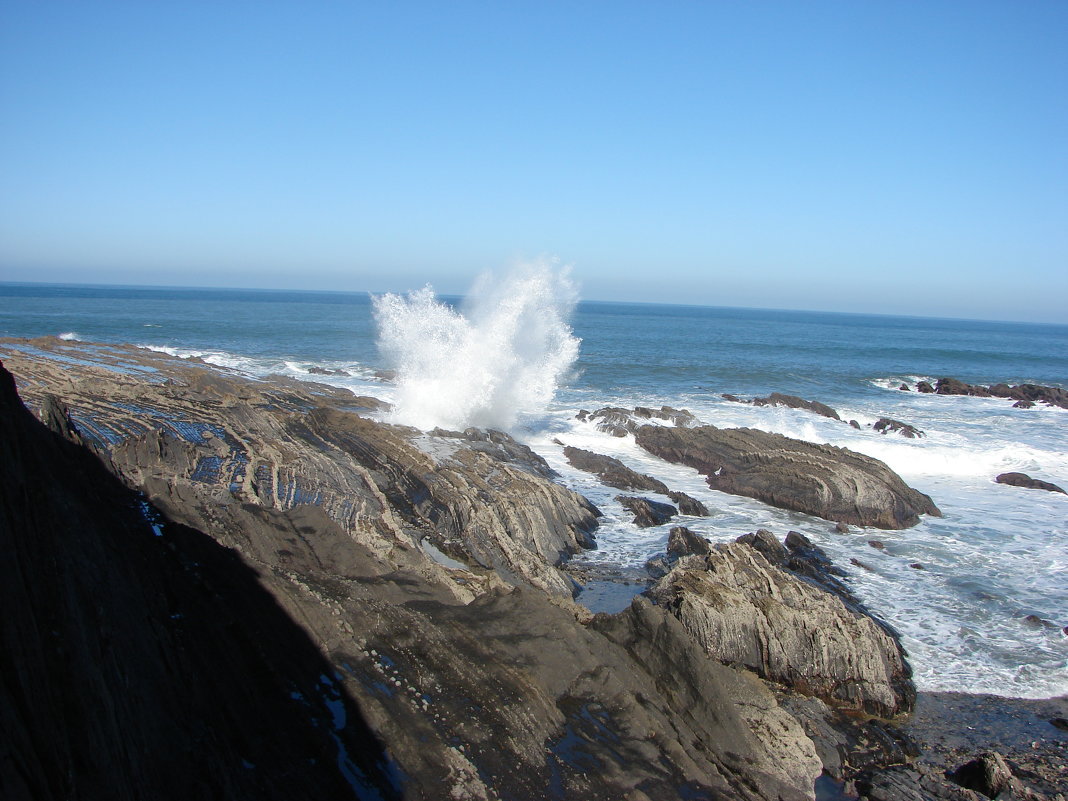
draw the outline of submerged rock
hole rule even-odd
[[[933,391],[942,395],[959,395],[979,397],[994,397],[1014,400],[1021,403],[1033,404],[1039,402],[1052,406],[1068,409],[1068,390],[1058,387],[1038,385],[1029,383],[1012,386],[1003,383],[995,384],[989,387],[968,384],[957,379],[947,377],[938,379]]]
[[[1068,494],[1064,489],[1055,484],[1032,478],[1026,474],[1018,472],[1011,472],[998,475],[995,479],[996,483],[1026,488],[1037,489],[1064,494]]]
[[[657,526],[667,523],[678,511],[674,506],[638,497],[617,496],[616,500],[621,503],[624,507],[634,514],[634,523],[639,527],[644,528]]]
[[[896,432],[907,438],[919,438],[925,436],[925,432],[911,425],[899,421],[884,417],[879,419],[873,426],[874,430],[884,434],[892,432]]]
[[[847,449],[815,444],[753,429],[720,429],[710,426],[685,429],[643,425],[635,433],[637,443],[651,453],[668,461],[689,465],[705,475],[710,488],[757,499],[778,507],[812,514],[836,522],[889,529],[907,528],[917,523],[921,514],[942,515],[927,495],[909,487],[882,462]]]
[[[751,404],[758,406],[782,406],[809,411],[834,420],[842,420],[837,411],[823,403],[804,399],[796,396],[774,392],[766,397],[752,399]]]

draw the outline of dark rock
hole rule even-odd
[[[668,491],[666,494],[678,507],[681,514],[699,517],[706,517],[710,516],[710,511],[703,503],[680,491]]]
[[[910,568],[918,570],[923,570],[926,568],[920,563],[910,563],[909,566]]]
[[[1062,408],[1068,408],[1068,391],[1059,387],[1025,384],[1011,386],[1001,383],[988,387],[973,385],[951,378],[941,378],[937,383],[935,391],[939,394],[948,395],[965,395],[979,397],[996,397],[1034,404],[1038,402]]]
[[[911,425],[895,420],[888,418],[881,418],[873,425],[873,429],[883,434],[891,432],[897,432],[907,438],[915,438],[924,437],[925,433]]]
[[[580,409],[576,415],[576,419],[580,421],[586,421],[589,415],[589,411],[585,409]]]
[[[869,572],[874,572],[873,568],[869,565],[855,558],[851,558],[850,563],[857,567],[861,568]]]
[[[391,382],[395,380],[397,375],[396,371],[391,369],[380,369],[374,371],[374,377],[380,381]]]
[[[899,386],[899,390],[904,391],[911,391],[911,390],[907,383],[901,383]]]
[[[936,381],[935,390],[936,393],[942,395],[968,395],[978,397],[990,397],[991,394],[987,388],[967,384],[957,379],[944,377]]]
[[[921,393],[930,394],[935,393],[935,389],[929,382],[925,381],[919,381],[917,384],[917,391]]]
[[[111,474],[94,454],[38,424],[20,403],[10,374],[0,367],[0,548],[0,605],[5,613],[0,635],[0,722],[7,759],[0,761],[0,795],[9,800],[215,798],[220,800],[350,798],[357,793],[389,799],[401,799],[391,762],[350,693],[332,678],[336,669],[319,650],[320,641],[296,624],[263,585],[261,575],[237,553],[200,531],[171,522]]]
[[[664,406],[658,410],[639,406],[632,410],[619,407],[605,407],[589,414],[588,419],[596,421],[597,430],[619,437],[632,433],[640,426],[642,420],[656,419],[665,421],[674,426],[690,426],[695,420],[694,415],[687,410],[682,410]]]
[[[891,529],[904,528],[917,524],[920,514],[941,514],[929,497],[909,487],[882,462],[846,449],[814,444],[752,429],[720,429],[710,426],[685,429],[660,426],[642,426],[635,431],[636,441],[649,452],[668,461],[689,465],[705,475],[710,488],[757,499],[781,508],[804,512],[840,522]]]
[[[605,485],[623,490],[661,493],[666,495],[670,492],[665,484],[647,475],[638,473],[625,465],[619,460],[609,456],[578,448],[567,446],[564,449],[564,454],[570,464],[576,468],[596,475]]]
[[[1002,756],[996,752],[987,752],[961,766],[947,776],[962,787],[979,792],[991,799],[995,799],[1003,792],[1013,787],[1014,781],[1012,772]]]
[[[840,534],[845,533],[849,533],[850,528],[846,523],[838,522],[835,526],[835,531]]]
[[[617,496],[616,500],[635,515],[634,524],[642,528],[658,526],[668,522],[678,511],[674,506],[637,497]]]
[[[747,402],[735,395],[728,393],[724,393],[720,396],[728,401],[738,403],[744,403]]]
[[[1062,730],[1068,731],[1068,719],[1059,717],[1050,720],[1049,723],[1055,727]]]
[[[998,475],[995,479],[996,483],[1026,488],[1039,489],[1064,494],[1068,494],[1064,489],[1057,485],[1047,482],[1032,478],[1026,474],[1018,472],[1010,472]]]
[[[342,369],[335,369],[325,368],[318,366],[312,366],[306,371],[311,374],[330,376],[347,377],[351,376],[350,373]]]
[[[684,526],[676,526],[670,530],[667,546],[667,553],[676,559],[686,556],[693,555],[707,556],[710,552],[710,545],[708,540],[699,536]]]
[[[771,564],[782,566],[786,563],[788,554],[787,549],[774,536],[771,532],[765,529],[758,530],[738,537],[735,541],[749,546],[760,552]]]
[[[883,542],[876,540],[869,540],[868,545],[876,549],[881,550],[885,549],[885,545]]]
[[[861,427],[858,421],[854,419],[849,419],[849,425],[853,428],[857,430],[861,430]]]
[[[65,403],[52,394],[45,394],[41,406],[41,420],[47,428],[70,442],[77,444],[84,444],[83,438],[71,418],[70,412]]]
[[[1034,408],[1035,404],[1033,401],[1027,400],[1019,400],[1013,404],[1013,408],[1029,409]]]
[[[791,408],[806,410],[831,419],[840,420],[839,414],[832,408],[820,402],[807,400],[796,396],[773,392],[767,397],[753,399],[752,404],[758,406],[783,406]]]

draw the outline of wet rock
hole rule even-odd
[[[709,509],[703,503],[683,492],[679,491],[668,491],[666,494],[678,507],[681,514],[698,517],[707,517],[711,514]]]
[[[1013,788],[1018,783],[1014,782],[1012,771],[1001,755],[996,752],[987,752],[964,764],[948,775],[950,779],[960,786],[979,792],[988,798],[995,799],[1002,793]]]
[[[1034,404],[1040,402],[1061,408],[1068,408],[1068,390],[1058,387],[1029,384],[1011,386],[1001,383],[986,387],[979,385],[972,385],[953,378],[940,378],[934,390],[939,394],[948,395],[960,395],[980,397],[996,397]]]
[[[619,407],[605,407],[589,414],[588,419],[595,421],[597,429],[617,437],[623,437],[634,432],[646,420],[654,419],[663,421],[674,426],[689,426],[695,422],[694,415],[687,410],[676,409],[665,405],[658,410],[639,406],[632,410]]]
[[[676,526],[670,530],[667,546],[667,554],[675,559],[691,555],[707,556],[710,552],[710,545],[708,540],[696,534],[686,527]]]
[[[884,434],[892,432],[896,432],[907,438],[919,438],[925,436],[925,432],[911,425],[895,420],[888,418],[880,418],[873,426],[874,430]]]
[[[1053,718],[1048,722],[1053,726],[1061,730],[1068,731],[1068,719],[1059,717],[1057,718]]]
[[[721,429],[711,426],[692,428],[674,428],[646,425],[635,430],[636,442],[649,452],[668,461],[689,465],[704,474],[710,488],[757,499],[781,508],[804,512],[840,522],[891,529],[907,528],[919,522],[919,514],[941,515],[929,497],[909,487],[881,461],[845,449],[814,444],[752,429]]]
[[[328,376],[347,377],[351,376],[350,373],[342,369],[336,369],[324,368],[320,366],[312,366],[306,371],[311,374]]]
[[[845,533],[849,533],[850,528],[846,523],[838,522],[835,526],[835,532],[841,534]]]
[[[1027,400],[1021,400],[1014,403],[1013,408],[1028,409],[1034,408],[1035,404],[1033,401]]]
[[[809,411],[828,418],[836,420],[841,419],[837,411],[823,403],[804,399],[796,396],[773,392],[768,397],[752,399],[752,404],[758,406],[781,406]]]
[[[868,545],[878,550],[882,550],[885,549],[885,545],[883,542],[876,540],[869,540]]]
[[[911,391],[911,389],[908,385],[907,383],[901,383],[898,388],[899,390],[904,391]]]
[[[1037,489],[1064,494],[1068,494],[1064,489],[1057,485],[1033,478],[1026,474],[1018,472],[1009,472],[998,475],[995,479],[996,483],[1026,488]]]
[[[854,419],[849,419],[849,425],[853,428],[857,430],[861,430],[861,427],[858,421]]]
[[[759,530],[738,537],[735,541],[749,546],[760,552],[771,564],[782,566],[786,564],[788,553],[786,547],[776,539],[772,533],[766,529],[757,529]]]
[[[758,550],[743,543],[715,546],[703,562],[682,561],[647,592],[649,596],[681,621],[693,639],[714,658],[728,664],[742,664],[763,677],[839,706],[887,716],[910,709],[915,697],[910,671],[899,643],[869,616],[848,608],[840,598],[770,563]]]
[[[616,500],[622,504],[626,509],[634,514],[634,524],[642,528],[658,526],[667,523],[678,511],[674,506],[639,497],[617,496]]]
[[[926,568],[920,563],[910,563],[909,566],[910,568],[918,570],[923,570]]]
[[[654,492],[666,495],[670,492],[664,483],[647,475],[636,472],[616,458],[567,445],[563,452],[569,463],[576,468],[596,475],[605,485],[622,490],[645,492]]]
[[[935,393],[935,388],[929,382],[925,381],[919,381],[917,384],[917,391],[921,393],[930,394]]]

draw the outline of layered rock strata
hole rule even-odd
[[[820,764],[811,740],[763,682],[708,658],[673,615],[641,599],[620,615],[589,617],[569,601],[549,562],[576,545],[591,507],[521,463],[527,458],[504,441],[473,451],[470,436],[427,435],[362,419],[343,408],[353,400],[332,390],[253,381],[115,347],[106,360],[90,346],[27,358],[8,342],[0,344],[28,396],[56,427],[51,432],[22,410],[7,379],[3,395],[3,598],[5,613],[2,658],[5,743],[12,749],[0,772],[5,798],[370,798],[811,799]],[[113,357],[140,368],[136,376],[99,364]],[[547,561],[541,570],[515,556],[520,549]],[[71,440],[92,441],[95,454]]]
[[[635,430],[635,438],[639,445],[660,458],[693,467],[706,476],[707,483],[713,489],[754,498],[778,507],[808,513],[836,522],[889,529],[903,529],[918,523],[921,514],[940,516],[940,511],[928,496],[906,485],[899,476],[878,460],[843,448],[815,444],[753,429],[720,429],[713,426],[686,428],[646,425]]]
[[[837,595],[810,584],[768,561],[757,548],[741,542],[715,546],[706,557],[685,557],[647,593],[659,605],[671,611],[709,655],[725,663],[745,665],[763,677],[839,706],[886,717],[909,711],[915,697],[910,670],[899,642],[869,616],[847,605]]]

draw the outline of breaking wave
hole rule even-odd
[[[397,371],[393,420],[426,430],[436,427],[462,429],[471,426],[509,430],[522,418],[543,413],[578,356],[580,340],[574,336],[568,322],[578,296],[565,268],[555,268],[551,263],[542,262],[517,268],[501,280],[488,273],[477,281],[460,312],[438,299],[430,285],[406,295],[386,294],[372,298],[381,354]]]

